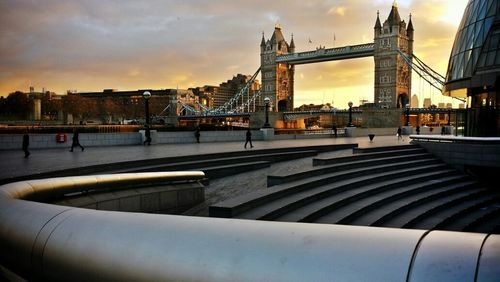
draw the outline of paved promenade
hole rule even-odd
[[[23,150],[0,150],[0,179],[63,169],[118,162],[178,156],[237,151],[244,151],[244,140],[240,142],[227,142],[176,144],[160,144],[148,146],[121,146],[99,147],[86,147],[84,153],[77,149],[71,153],[68,149],[49,149],[31,150],[30,158],[24,158]],[[254,148],[249,150],[277,148],[306,146],[335,144],[358,143],[360,147],[368,147],[409,144],[409,138],[405,136],[405,141],[398,141],[396,136],[376,136],[371,144],[368,137],[346,138],[330,138],[312,139],[265,141],[253,141]]]

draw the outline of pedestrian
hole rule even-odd
[[[420,135],[420,126],[417,125],[416,130],[417,135]]]
[[[23,150],[25,155],[24,158],[28,158],[30,154],[29,149],[28,151],[29,145],[29,136],[28,129],[26,129],[23,136],[22,146],[22,150]]]
[[[79,133],[77,129],[78,128],[74,128],[73,130],[72,145],[70,151],[71,152],[73,152],[74,147],[80,146],[82,152],[84,151],[84,147],[80,144],[79,139]]]
[[[195,135],[197,143],[200,143],[200,135],[201,137],[200,131],[200,127],[197,127],[196,132],[195,130]]]
[[[151,133],[150,130],[149,125],[146,125],[145,132],[145,142],[144,140],[143,145],[147,145],[145,144],[149,145],[147,146],[151,145],[151,141],[152,141],[151,137]]]
[[[336,139],[337,135],[337,129],[336,125],[333,125],[332,129],[333,131],[334,136]]]
[[[251,137],[252,135],[250,129],[247,129],[246,136],[246,141],[244,146],[245,150],[247,147],[247,145],[249,142],[252,149],[254,147],[252,143]]]
[[[445,135],[446,130],[444,125],[443,127],[442,125],[441,131],[441,135]]]
[[[401,127],[398,127],[397,132],[398,141],[399,141],[403,139],[402,136],[402,131]]]

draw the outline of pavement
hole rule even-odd
[[[136,145],[129,146],[86,147],[84,152],[77,149],[69,153],[69,147],[65,149],[32,149],[29,158],[24,158],[23,150],[0,150],[0,179],[8,178],[70,168],[82,167],[101,164],[158,158],[225,152],[244,151],[244,140],[240,142],[187,143],[179,144],[157,144],[149,146]],[[262,141],[253,141],[254,148],[250,150],[307,146],[318,145],[341,144],[357,143],[359,147],[372,147],[408,144],[410,140],[406,136],[404,141],[398,141],[397,136],[376,136],[371,143],[367,137],[348,138],[350,137],[329,138]]]

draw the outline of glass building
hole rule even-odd
[[[467,100],[467,123],[465,135],[472,136],[500,136],[500,123],[498,106],[500,102],[499,86],[500,68],[500,0],[470,0],[466,6],[462,20],[456,35],[448,66],[444,94],[450,96]]]

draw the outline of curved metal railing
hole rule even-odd
[[[171,180],[195,180],[204,177],[202,172],[148,173],[69,177],[19,182],[0,186],[0,264],[29,279],[56,281],[147,281],[333,281],[492,281],[500,277],[500,235],[493,235],[453,232],[395,229],[352,226],[256,221],[104,211],[58,206],[29,201],[29,199],[43,199],[72,191]]]

